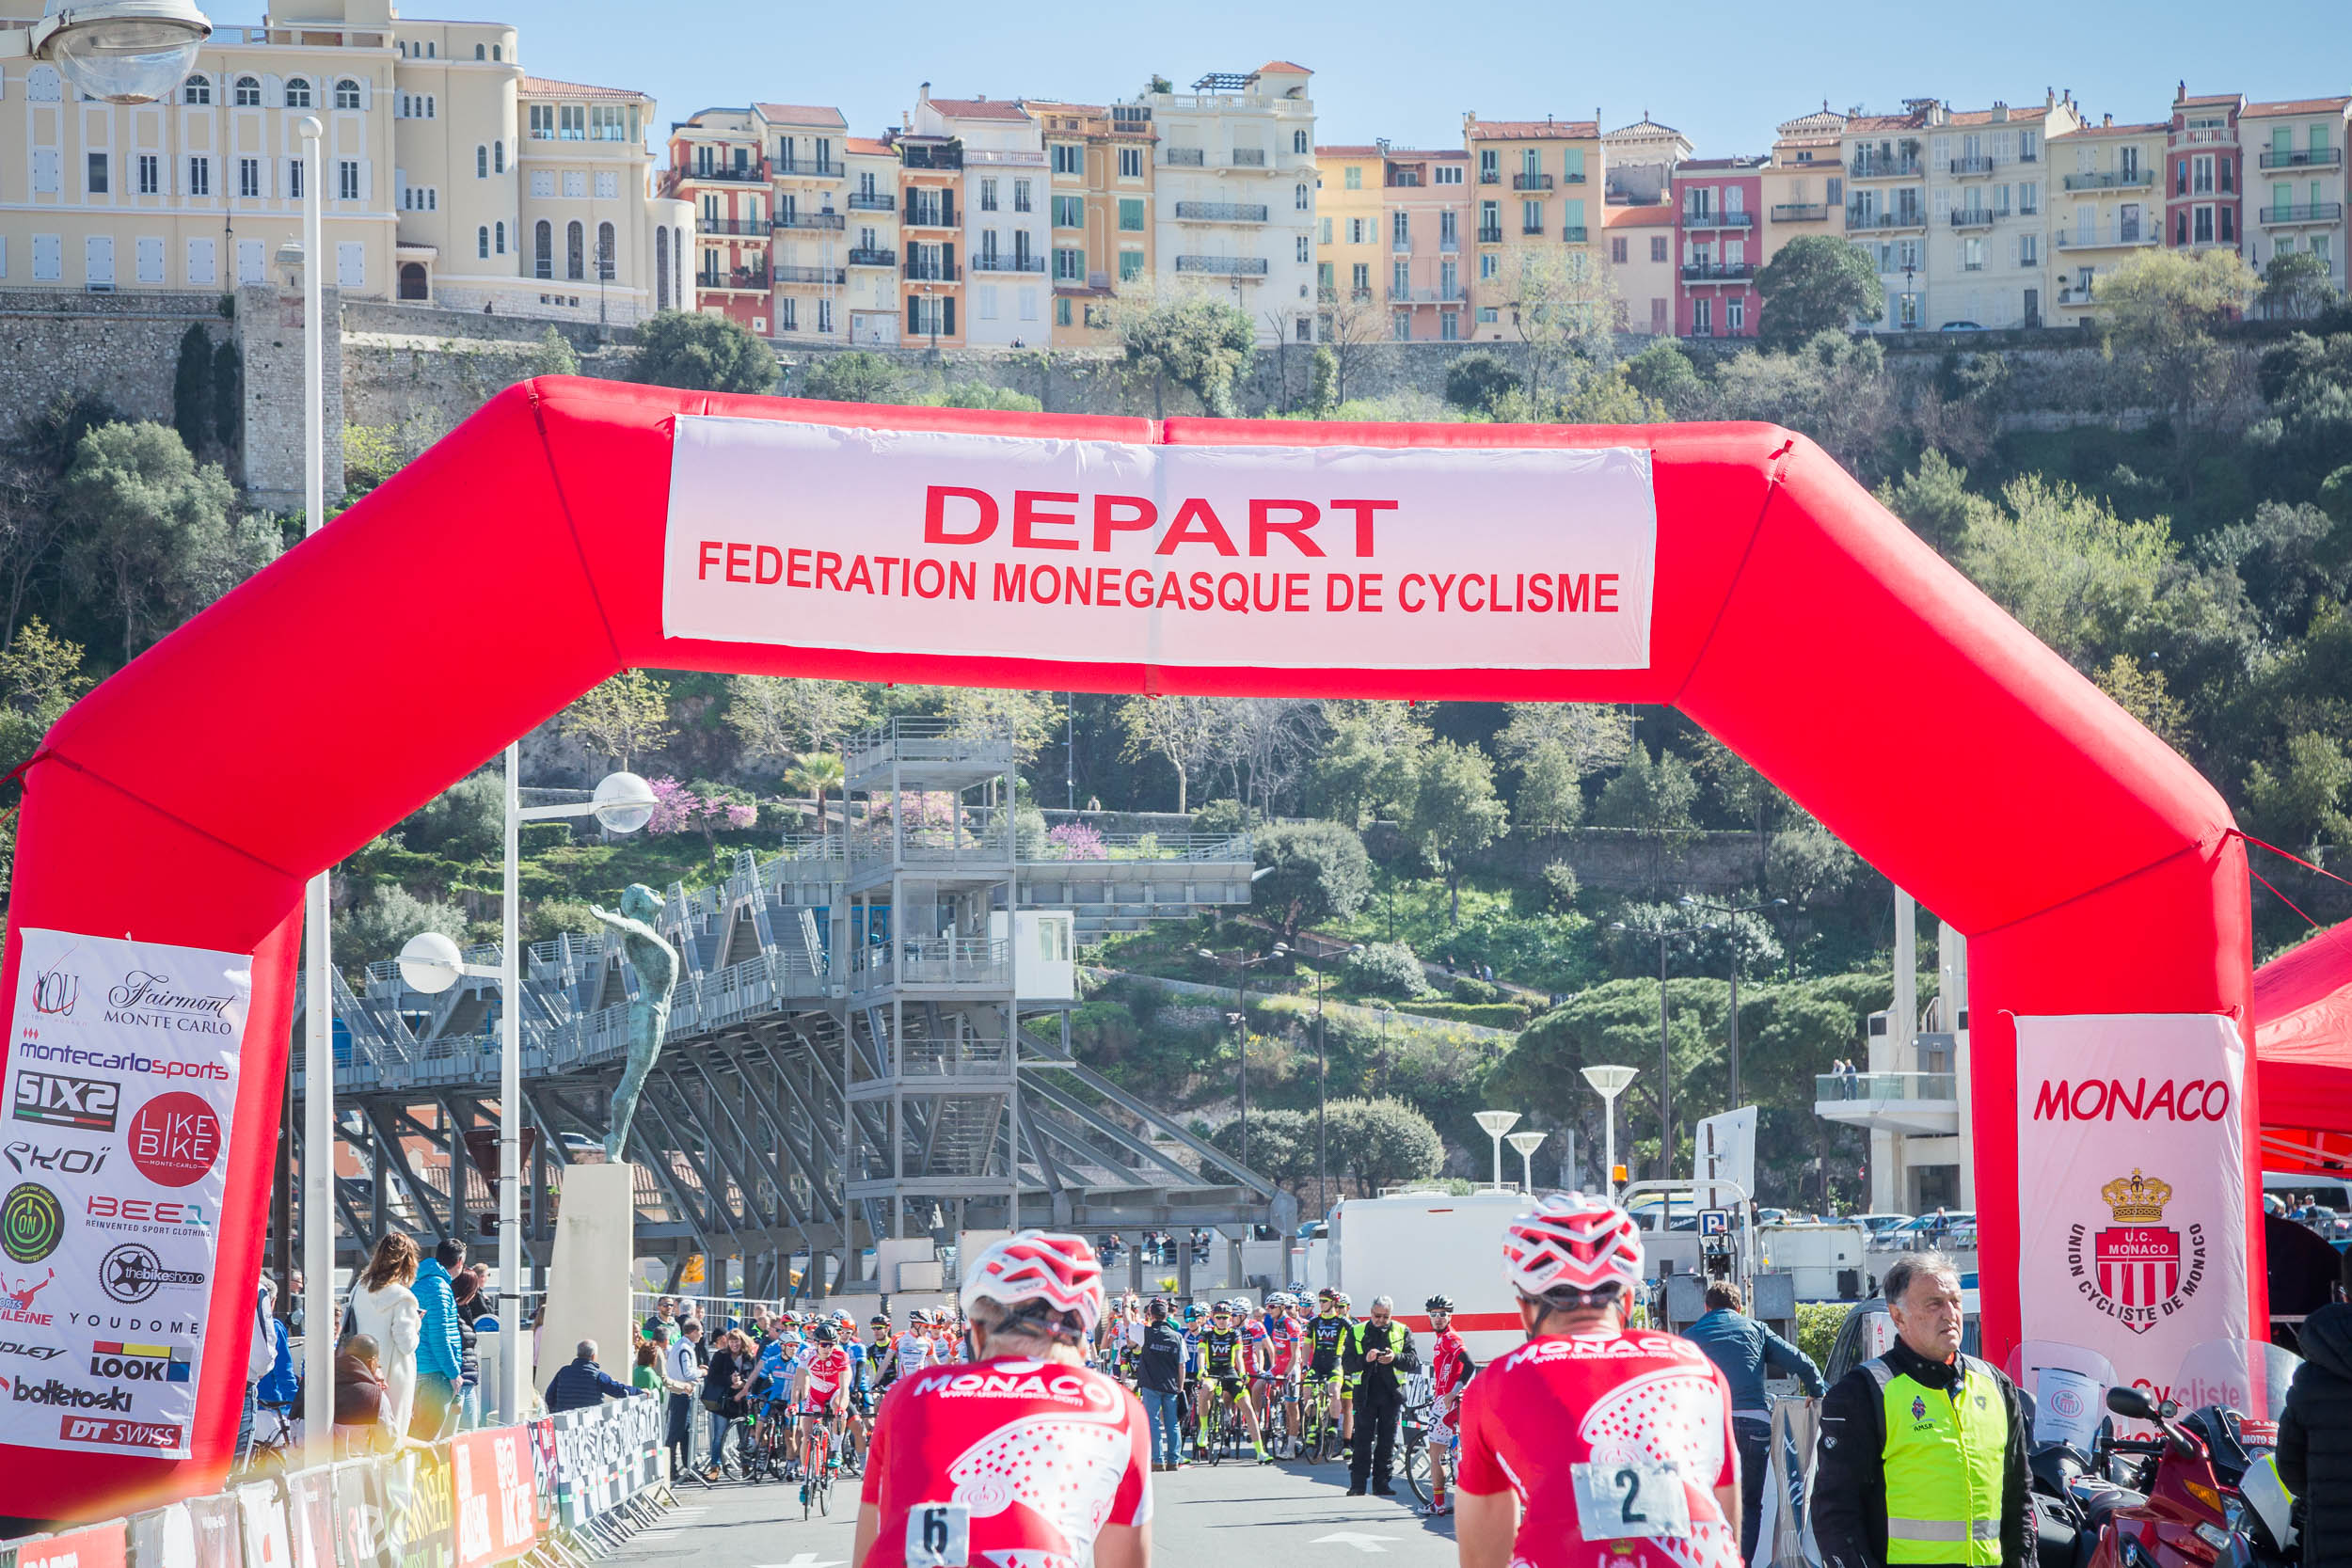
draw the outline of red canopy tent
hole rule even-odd
[[[2256,970],[2252,993],[2265,1169],[2352,1172],[2352,921],[2317,935]]]

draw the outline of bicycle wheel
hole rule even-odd
[[[819,1488],[818,1496],[818,1510],[819,1516],[829,1516],[830,1497],[833,1483],[829,1476],[819,1482]]]
[[[1420,1503],[1426,1504],[1430,1498],[1430,1450],[1423,1433],[1417,1425],[1405,1433],[1398,1466],[1403,1479]]]

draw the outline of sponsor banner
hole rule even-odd
[[[333,1476],[330,1469],[322,1467],[285,1476],[286,1504],[293,1542],[294,1568],[338,1568]]]
[[[450,1467],[443,1449],[407,1449],[387,1465],[385,1474],[390,1553],[395,1568],[452,1568],[452,1492]]]
[[[115,1519],[16,1546],[15,1568],[126,1568],[128,1544],[126,1522]]]
[[[2096,1348],[2111,1359],[2122,1381],[2162,1388],[2170,1385],[2187,1352],[2201,1341],[2248,1336],[2247,1201],[2241,1117],[2245,1053],[2237,1029],[2227,1016],[2194,1014],[2018,1017],[2019,1192],[2032,1196],[2021,1206],[2021,1277],[2036,1287],[2022,1293],[2024,1338]]]
[[[292,1538],[281,1491],[278,1481],[242,1485],[235,1492],[243,1532],[244,1568],[294,1568]]]
[[[133,1516],[128,1522],[131,1558],[140,1568],[201,1568],[195,1522],[186,1503],[175,1503]]]
[[[477,1568],[524,1556],[535,1545],[538,1529],[533,1433],[527,1425],[459,1434],[451,1446],[455,1527],[454,1556],[457,1568]]]
[[[394,1568],[381,1469],[372,1459],[335,1465],[332,1472],[338,1543],[338,1560],[342,1568]]]
[[[237,1498],[231,1494],[189,1499],[186,1504],[195,1531],[197,1568],[243,1568],[241,1512]]]
[[[16,1026],[0,1097],[8,1110],[0,1136],[0,1442],[73,1450],[187,1457],[216,1250],[215,1230],[250,984],[248,956],[33,928],[24,931]]]
[[[676,420],[664,562],[664,632],[678,637],[900,653],[1217,667],[1436,669],[1640,669],[1648,666],[1658,521],[1648,452],[1638,449],[1465,451],[1278,446],[1195,448],[971,434],[892,432],[684,415]]]

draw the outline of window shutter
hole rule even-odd
[[[264,74],[262,78],[262,102],[264,108],[284,108],[284,92],[283,80],[275,74]]]
[[[361,112],[370,112],[373,107],[373,81],[372,76],[359,76],[357,80],[359,90],[359,106]]]
[[[358,165],[359,198],[364,204],[373,200],[373,170],[372,160],[361,159]]]

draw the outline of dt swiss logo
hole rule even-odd
[[[182,1090],[161,1095],[146,1102],[133,1117],[125,1137],[131,1157],[141,1173],[160,1186],[183,1187],[202,1180],[215,1165],[220,1150],[220,1125],[216,1116],[201,1097]]]
[[[2068,1266],[2076,1289],[2091,1306],[2135,1334],[2143,1334],[2191,1299],[2201,1285],[2206,1264],[2206,1240],[2201,1225],[2191,1223],[2185,1232],[2159,1224],[2174,1192],[2169,1183],[2136,1169],[2103,1185],[2099,1192],[2116,1224],[2090,1236],[2083,1224],[2069,1227]]]
[[[46,1126],[89,1132],[115,1132],[121,1091],[118,1083],[27,1070],[17,1075],[12,1113],[12,1118]]]

